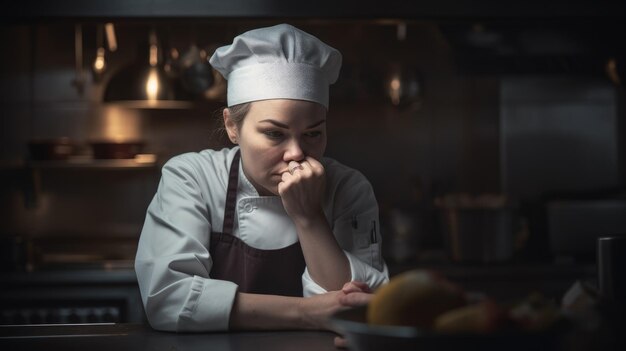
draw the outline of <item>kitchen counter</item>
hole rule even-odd
[[[165,351],[180,350],[224,351],[237,350],[243,351],[252,350],[256,351],[275,350],[321,351],[328,350],[336,351],[333,341],[335,334],[331,332],[313,331],[234,332],[226,333],[172,333],[156,331],[145,325],[139,324],[102,324],[96,325],[34,326],[0,326],[0,350],[87,350],[91,351],[104,350],[108,351],[143,350]]]
[[[190,333],[177,333],[156,331],[144,324],[111,324],[52,325],[0,326],[0,350],[27,350],[31,351],[46,350],[131,351],[149,350],[154,351],[232,351],[266,351],[285,350],[308,351],[337,351],[333,340],[336,334],[328,331],[277,331]],[[540,350],[556,351],[624,350],[625,338],[623,306],[618,309],[604,307],[605,313],[600,315],[599,324],[591,329],[569,328],[557,334],[545,334],[548,339],[518,335],[516,342],[538,346]],[[444,343],[426,338],[420,341],[405,339],[406,343],[397,337],[371,335],[367,336],[373,344],[364,349],[379,350],[374,344],[385,345],[384,349],[391,349],[397,351],[418,349],[415,345],[422,345],[421,350],[453,350],[458,351],[459,347],[453,343]],[[497,350],[506,349],[525,350],[508,344],[513,341],[499,336],[493,343],[487,339],[474,339],[470,337],[466,339],[465,349]],[[482,344],[494,346],[486,349],[474,347]]]
[[[190,350],[216,351],[225,350],[257,351],[272,350],[295,350],[299,351],[316,350],[337,350],[333,343],[334,333],[318,331],[288,331],[209,333],[177,333],[159,332],[142,323],[111,323],[107,324],[0,326],[0,350],[83,350],[96,351],[153,350],[157,351]],[[577,280],[594,279],[595,269],[593,265],[546,264],[528,265],[507,264],[498,266],[446,264],[413,265],[393,266],[395,274],[418,267],[437,270],[456,283],[471,291],[480,291],[495,297],[505,296],[522,298],[532,289],[556,292]],[[4,281],[33,290],[47,288],[37,277],[45,276],[51,279],[49,283],[60,281],[64,284],[97,284],[104,281],[108,284],[137,285],[132,271],[86,272],[42,272],[23,275],[3,275]],[[575,337],[563,347],[563,351],[594,350],[596,345],[607,345],[610,350],[614,344],[625,345],[615,337],[624,334],[626,310],[622,307],[618,308],[603,308],[605,315],[600,320],[604,326],[596,331],[575,333]],[[21,288],[12,293],[23,292]]]
[[[0,324],[74,323],[106,322],[143,323],[145,319],[135,273],[133,269],[59,269],[57,270],[41,270],[29,272],[4,272],[0,274],[0,283],[3,287],[0,291]]]

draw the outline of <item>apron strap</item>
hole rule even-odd
[[[231,235],[234,222],[237,192],[239,174],[239,170],[240,150],[238,150],[234,156],[233,160],[230,167],[229,176],[224,214],[224,217],[222,233],[227,235]]]

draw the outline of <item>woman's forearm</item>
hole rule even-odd
[[[341,297],[347,294],[340,290],[307,298],[299,297],[241,293],[237,293],[231,312],[229,326],[231,330],[277,330],[284,329],[324,329],[328,328],[327,318],[338,310],[342,306]]]
[[[343,285],[351,280],[350,264],[348,259],[343,251],[339,246],[322,211],[318,216],[311,217],[301,220],[294,220],[308,271],[312,279],[319,285],[328,291],[337,290],[341,289]]]
[[[372,298],[366,285],[362,283],[351,282],[345,284],[342,289],[308,297],[295,297],[242,293],[237,293],[230,317],[229,326],[230,330],[259,330],[314,329],[318,330],[329,329],[328,318],[342,309],[364,305]]]
[[[231,313],[229,325],[232,330],[256,330],[265,329],[269,330],[284,329],[306,329],[307,327],[302,319],[300,311],[300,301],[303,298],[295,297],[241,293],[237,293]]]

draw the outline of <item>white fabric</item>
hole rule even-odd
[[[246,102],[279,98],[305,100],[319,103],[328,108],[328,89],[337,79],[341,65],[342,57],[340,53],[317,38],[299,29],[287,24],[280,25],[252,30],[235,37],[232,44],[218,48],[210,59],[210,64],[228,80],[227,91],[227,103],[229,107]]]
[[[142,298],[149,322],[155,329],[174,331],[211,331],[228,329],[229,317],[237,289],[234,283],[210,278],[212,262],[208,250],[211,231],[222,231],[229,166],[238,147],[218,151],[210,150],[176,156],[167,162],[162,171],[162,177],[156,194],[149,207],[139,243],[135,266]],[[338,242],[348,257],[353,280],[363,281],[374,288],[388,281],[388,270],[382,258],[377,205],[371,186],[362,174],[331,159],[325,157],[322,162],[326,170],[327,182],[324,210]],[[235,222],[232,233],[250,246],[261,249],[279,249],[295,243],[298,239],[294,224],[285,212],[279,196],[260,196],[244,174],[240,166]],[[302,279],[304,297],[326,292],[323,288],[316,284],[305,269]]]

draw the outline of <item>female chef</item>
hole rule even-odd
[[[209,63],[227,79],[227,107],[222,112],[227,135],[236,146],[230,149],[208,150],[176,156],[164,165],[159,187],[148,209],[137,252],[135,267],[148,321],[154,329],[174,331],[208,331],[238,329],[324,329],[329,316],[340,309],[366,303],[369,297],[368,291],[388,281],[388,270],[382,259],[377,204],[371,185],[362,174],[323,155],[326,147],[326,120],[329,85],[336,81],[341,63],[341,54],[315,37],[292,26],[284,24],[250,31],[237,36],[232,44],[217,49]]]

